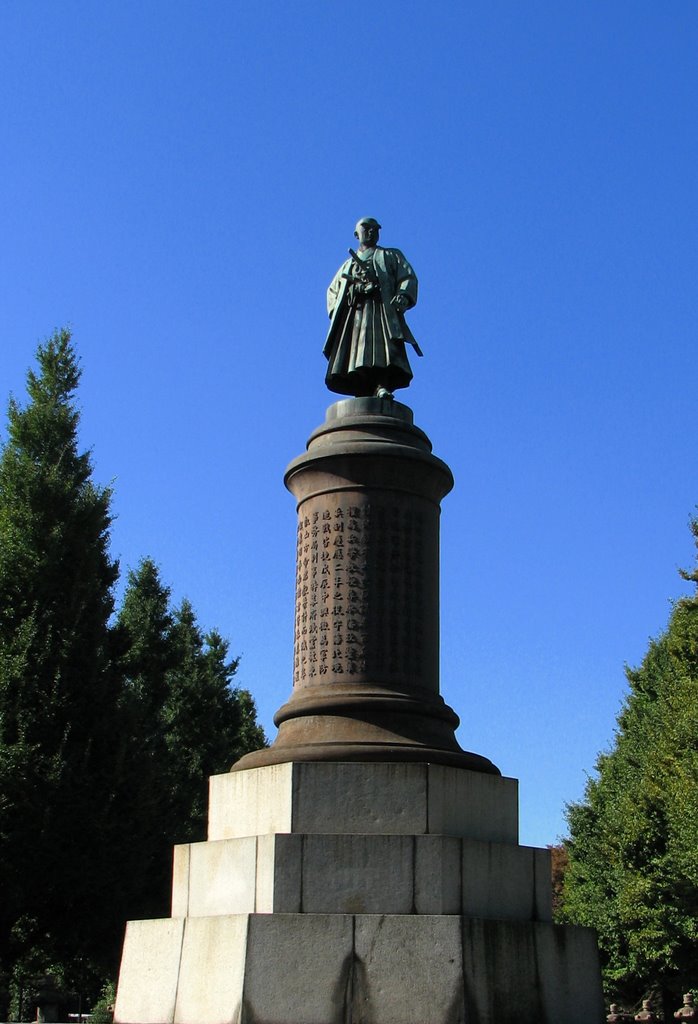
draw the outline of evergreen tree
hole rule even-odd
[[[169,606],[170,592],[161,582],[157,567],[151,559],[144,559],[135,571],[131,571],[114,629],[117,670],[123,684],[123,709],[131,742],[130,757],[127,769],[129,780],[126,812],[131,828],[131,860],[129,866],[130,889],[125,918],[158,917],[167,912],[171,880],[172,831],[173,825],[169,754],[165,738],[163,710],[167,698],[169,673],[177,662],[171,639],[173,621]]]
[[[122,652],[120,666],[123,673],[132,735],[138,738],[132,764],[135,775],[132,792],[141,829],[140,840],[142,891],[139,900],[152,916],[165,913],[171,882],[171,852],[173,843],[205,839],[208,776],[227,771],[232,763],[244,754],[265,745],[264,733],[257,723],[252,695],[231,685],[239,662],[228,657],[229,644],[214,630],[204,637],[190,603],[186,599],[176,611],[170,609],[170,590],[162,583],[156,564],[148,558],[131,574],[117,622]]]
[[[204,838],[207,776],[227,770],[242,754],[265,744],[250,694],[231,685],[238,661],[229,657],[227,644],[216,631],[204,636],[187,601],[174,613],[154,562],[146,560],[131,574],[116,622],[110,625],[118,567],[108,554],[111,491],[94,484],[90,457],[78,444],[79,415],[74,400],[81,374],[68,331],[59,331],[37,350],[38,371],[28,373],[26,407],[10,400],[8,436],[0,457],[0,995],[29,989],[31,975],[50,973],[59,985],[85,992],[116,973],[125,919],[167,914],[173,843]]]
[[[172,638],[176,654],[176,665],[169,674],[167,698],[164,709],[165,733],[171,764],[171,791],[177,824],[176,835],[181,843],[205,838],[208,776],[227,771],[243,754],[264,746],[266,742],[263,731],[256,722],[255,707],[249,692],[233,688],[232,681],[238,666],[238,659],[229,659],[229,645],[215,629],[203,637],[190,603],[184,600],[175,612]]]
[[[26,407],[10,400],[8,436],[0,458],[0,870],[4,883],[0,911],[0,957],[5,964],[41,959],[50,964],[59,951],[79,974],[86,957],[102,952],[102,922],[90,919],[101,888],[107,852],[97,833],[111,834],[108,823],[113,787],[111,756],[118,701],[118,684],[110,670],[109,620],[118,565],[109,557],[110,491],[93,483],[90,455],[78,449],[79,414],[73,400],[81,373],[68,331],[59,331],[37,350],[38,372],[28,372]]]
[[[676,603],[665,633],[652,643],[640,667],[627,673],[630,690],[620,715],[613,750],[597,759],[596,776],[588,781],[584,801],[568,808],[570,863],[565,875],[563,913],[567,920],[594,926],[598,930],[608,991],[634,1000],[653,987],[671,1000],[698,981],[698,719],[698,594]],[[685,578],[698,583],[698,573],[684,573]],[[698,520],[691,525],[698,545]]]

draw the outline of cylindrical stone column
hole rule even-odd
[[[433,455],[428,437],[414,425],[411,409],[399,403],[376,397],[341,400],[328,409],[325,423],[312,434],[305,454],[291,462],[284,479],[298,501],[298,524],[293,693],[274,717],[279,733],[272,747],[243,757],[232,770],[290,761],[429,761],[498,774],[498,770],[486,757],[462,751],[454,736],[459,719],[439,695],[439,531],[440,501],[454,486],[449,466]]]

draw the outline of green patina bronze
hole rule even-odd
[[[350,256],[338,270],[328,288],[327,303],[331,323],[323,351],[328,360],[326,384],[335,393],[357,396],[391,397],[394,390],[407,387],[413,376],[405,349],[405,343],[411,344],[418,355],[422,353],[405,320],[404,312],[417,303],[418,282],[414,270],[400,250],[377,245],[381,226],[374,218],[363,218],[356,224],[355,235],[359,242],[358,251],[349,250]]]

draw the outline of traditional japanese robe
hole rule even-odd
[[[331,323],[323,351],[328,360],[326,383],[332,392],[357,396],[372,395],[379,386],[391,391],[408,386],[413,376],[405,350],[405,342],[418,346],[403,316],[390,301],[399,293],[408,297],[410,307],[416,304],[418,283],[413,269],[400,250],[377,247],[358,253],[358,258],[370,265],[380,288],[365,297],[352,287],[352,279],[357,280],[359,273],[352,259],[347,260],[337,272],[328,289],[327,302]]]

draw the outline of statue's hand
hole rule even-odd
[[[404,294],[400,293],[391,299],[391,303],[397,308],[398,312],[402,312],[410,306],[409,299]]]

